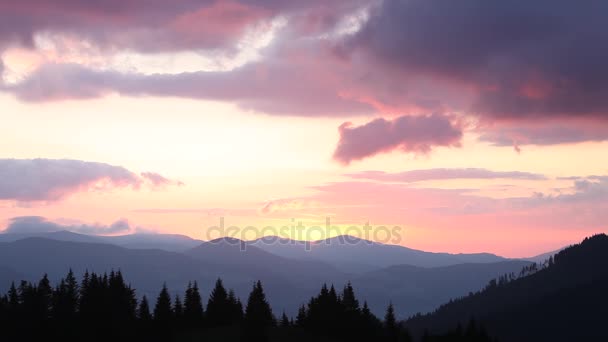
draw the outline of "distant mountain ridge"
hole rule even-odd
[[[456,254],[427,252],[398,245],[383,244],[346,235],[315,241],[301,241],[269,236],[250,241],[243,241],[238,239],[226,237],[207,242],[176,234],[144,234],[140,233],[117,236],[102,236],[81,234],[63,230],[63,231],[20,234],[16,233],[0,234],[0,242],[14,242],[25,238],[36,237],[51,239],[61,241],[78,242],[105,243],[132,249],[158,249],[175,252],[185,252],[206,243],[215,244],[219,242],[225,242],[229,244],[241,245],[245,249],[251,246],[280,257],[293,259],[324,262],[338,268],[347,273],[362,273],[386,267],[405,264],[422,267],[435,267],[446,266],[464,263],[492,263],[504,261],[508,259],[489,253]]]
[[[422,267],[435,267],[446,266],[464,263],[492,263],[506,261],[507,259],[490,253],[456,254],[427,252],[413,249],[398,245],[383,244],[346,235],[310,242],[293,240],[275,237],[266,237],[247,242],[248,244],[280,256],[298,259],[311,259],[320,260],[341,268],[345,271],[358,273],[391,266],[404,264]]]

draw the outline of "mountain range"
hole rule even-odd
[[[449,299],[479,290],[491,279],[505,273],[518,272],[531,262],[520,260],[509,260],[490,254],[460,254],[430,253],[399,246],[384,245],[350,237],[342,237],[314,242],[311,250],[307,251],[303,242],[290,240],[272,244],[260,240],[248,241],[226,238],[205,242],[175,235],[134,235],[114,237],[91,236],[62,231],[35,235],[0,234],[0,278],[0,290],[6,290],[12,281],[37,279],[46,272],[52,280],[59,280],[71,267],[79,277],[86,271],[104,272],[119,269],[129,276],[128,281],[143,294],[153,299],[164,282],[175,291],[182,291],[190,280],[197,280],[202,288],[209,289],[219,276],[241,297],[245,297],[254,281],[261,280],[271,295],[269,300],[278,313],[283,310],[294,315],[297,307],[308,300],[325,283],[340,286],[350,281],[363,299],[367,300],[372,311],[380,315],[391,300],[397,308],[399,316],[404,318],[419,312],[428,312]],[[349,239],[348,243],[339,239]]]

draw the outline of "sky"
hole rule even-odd
[[[454,252],[490,252],[509,257],[531,256],[560,248],[593,234],[607,231],[608,207],[608,25],[604,19],[608,3],[600,1],[577,3],[563,0],[515,1],[510,2],[417,0],[285,1],[267,0],[107,0],[26,0],[0,3],[0,228],[12,233],[61,228],[90,234],[169,233],[209,240],[225,234],[245,239],[272,235],[311,240],[344,234],[431,251]]]

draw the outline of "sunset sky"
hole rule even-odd
[[[74,231],[111,235],[138,232],[164,232],[209,239],[208,229],[224,219],[227,226],[280,227],[302,221],[306,226],[325,225],[326,217],[344,233],[350,225],[401,226],[400,244],[411,248],[447,252],[490,252],[509,257],[530,256],[563,247],[594,233],[608,232],[608,36],[608,23],[604,20],[608,2],[534,1],[353,0],[349,1],[207,0],[145,1],[23,0],[0,2],[0,227],[16,232],[24,220],[56,223]]]

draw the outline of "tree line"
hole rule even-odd
[[[65,341],[123,341],[144,340],[167,341],[310,341],[412,341],[412,337],[396,319],[393,305],[389,304],[383,320],[377,318],[370,310],[366,302],[360,304],[350,283],[339,292],[332,286],[323,285],[319,293],[299,308],[297,316],[293,318],[283,313],[277,318],[267,300],[261,281],[255,282],[245,304],[231,290],[227,290],[219,278],[204,305],[197,281],[189,283],[183,295],[172,296],[167,286],[163,285],[157,297],[151,302],[145,295],[138,299],[136,291],[125,281],[121,271],[99,274],[86,272],[79,283],[71,270],[53,287],[45,274],[37,283],[21,281],[18,286],[13,283],[7,293],[0,297],[0,340],[38,340],[47,339]],[[464,331],[454,331],[442,336],[424,335],[423,341],[465,341],[467,336],[475,336],[474,341],[491,341],[484,332],[468,329]]]

